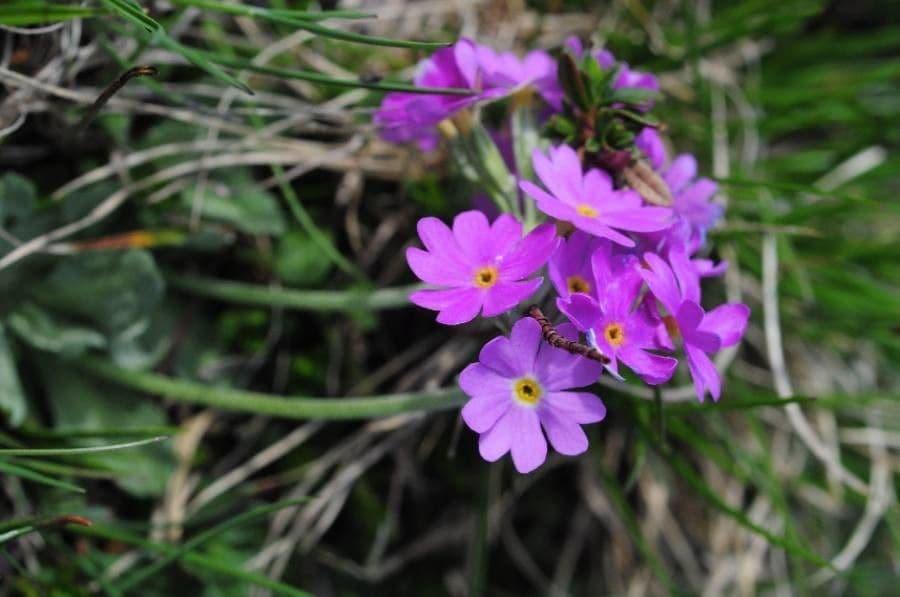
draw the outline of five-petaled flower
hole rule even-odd
[[[452,230],[437,218],[427,217],[418,222],[419,235],[426,249],[408,248],[406,255],[410,268],[423,282],[447,288],[416,291],[410,295],[410,300],[419,306],[438,311],[437,321],[449,325],[465,323],[475,318],[480,312],[487,317],[499,315],[511,309],[535,292],[542,282],[543,277],[525,280],[543,266],[558,242],[555,229],[551,224],[540,225],[523,238],[522,224],[509,214],[501,214],[491,226],[483,212],[473,210],[460,213],[454,220]]]
[[[570,222],[578,229],[628,247],[635,246],[635,241],[619,231],[650,232],[663,230],[671,225],[672,209],[658,207],[645,207],[639,194],[629,189],[616,190],[608,173],[597,169],[591,169],[584,175],[581,162],[575,150],[565,144],[550,149],[549,158],[537,149],[533,152],[533,166],[541,180],[550,192],[545,191],[530,181],[520,181],[520,188],[536,200],[538,209],[551,217]]]
[[[479,353],[479,362],[471,364],[461,373],[459,383],[464,392],[471,397],[461,412],[464,422],[479,435],[479,452],[485,460],[494,462],[510,451],[516,469],[521,473],[531,472],[546,460],[547,444],[543,433],[556,451],[565,455],[576,455],[585,452],[589,442],[580,425],[602,421],[607,411],[601,400],[592,393],[568,391],[592,384],[602,372],[602,366],[598,363],[553,347],[543,341],[540,325],[534,319],[526,317],[515,323],[509,338],[500,336],[487,343]],[[571,340],[577,337],[572,326],[560,326],[559,331]]]

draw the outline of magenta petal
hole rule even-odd
[[[654,354],[633,346],[623,346],[617,353],[618,358],[642,378],[648,384],[655,385],[663,383],[671,378],[677,366],[677,359]]]
[[[448,325],[455,325],[468,322],[475,318],[481,308],[482,302],[481,294],[476,288],[456,288],[444,290],[423,290],[412,293],[409,297],[414,304],[425,308],[440,311],[436,321]]]
[[[534,373],[535,361],[543,340],[540,326],[537,321],[530,317],[524,317],[514,324],[509,337],[511,350],[518,366],[518,371],[522,374]]]
[[[686,354],[690,372],[692,377],[699,401],[703,403],[706,389],[713,396],[714,402],[719,400],[721,388],[721,382],[719,374],[710,358],[701,350],[689,345],[685,345],[684,348]]]
[[[724,273],[728,269],[729,262],[726,260],[716,263],[709,259],[698,258],[693,260],[695,268],[700,277],[717,277]]]
[[[522,225],[516,218],[509,214],[505,213],[499,215],[491,226],[487,246],[486,256],[489,260],[493,260],[498,256],[505,255],[522,240]]]
[[[446,260],[417,248],[411,247],[406,250],[406,256],[408,264],[415,275],[428,284],[447,286],[471,286],[473,276],[471,272],[466,269],[460,264]]]
[[[553,448],[561,454],[571,456],[577,455],[586,451],[588,447],[587,437],[579,424],[563,416],[559,416],[551,409],[546,409],[541,413],[540,421]]]
[[[603,315],[597,302],[591,297],[581,294],[573,294],[567,299],[557,299],[556,304],[558,309],[580,330],[586,331],[595,327],[599,324]]]
[[[532,274],[545,264],[549,257],[553,252],[558,242],[555,226],[551,224],[543,224],[530,232],[520,243],[516,248],[503,259],[500,269],[501,280],[519,280]]]
[[[605,406],[600,398],[590,392],[549,392],[544,398],[545,409],[554,411],[558,417],[564,417],[580,424],[596,423],[604,419],[607,411]]]
[[[697,303],[685,300],[679,307],[676,313],[674,314],[680,328],[683,333],[689,333],[695,330],[703,319],[704,313],[703,309]]]
[[[635,139],[635,146],[646,155],[652,167],[656,170],[660,170],[663,166],[667,159],[666,149],[658,132],[653,127],[645,127],[638,135]]]
[[[652,253],[644,253],[644,260],[650,269],[639,267],[639,272],[653,294],[673,315],[682,302],[680,292],[671,269],[665,261],[657,255]]]
[[[601,214],[600,220],[606,225],[618,229],[639,232],[653,232],[666,229],[672,225],[673,212],[670,208],[654,207],[639,207],[639,208],[608,211],[605,215]]]
[[[541,429],[540,421],[536,410],[523,408],[512,408],[502,420],[507,421],[514,440],[511,446],[512,460],[517,471],[524,474],[533,471],[546,460],[547,452],[547,444]]]
[[[699,275],[694,264],[688,257],[684,247],[680,246],[673,246],[668,253],[668,259],[680,289],[682,300],[699,303],[701,294]]]
[[[516,408],[511,408],[503,415],[499,419],[491,428],[479,436],[479,451],[482,457],[489,462],[493,462],[497,460],[507,453],[510,449],[516,434],[516,429],[512,422],[512,420],[520,409]]]
[[[745,331],[750,314],[750,308],[743,304],[725,304],[717,307],[706,314],[700,326],[701,331],[712,333],[719,337],[723,348],[734,345],[740,341]]]
[[[459,263],[464,263],[460,258],[461,251],[449,227],[437,218],[431,217],[424,217],[419,220],[417,224],[417,232],[425,247],[428,251],[436,256],[447,257]]]
[[[466,262],[482,265],[485,260],[486,249],[490,246],[490,227],[486,217],[482,212],[475,210],[469,210],[459,214],[454,218],[453,227],[453,234],[461,250],[466,257]]]
[[[484,307],[483,315],[489,318],[504,313],[529,297],[540,287],[543,279],[539,277],[531,280],[514,282],[499,282],[484,293],[483,303]]]

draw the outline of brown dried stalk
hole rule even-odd
[[[637,159],[623,169],[622,174],[628,185],[636,191],[648,202],[655,205],[667,207],[672,205],[673,200],[669,187],[659,174],[655,172],[645,160]]]
[[[537,305],[533,305],[528,308],[526,313],[537,321],[541,327],[542,334],[546,342],[550,345],[604,364],[608,364],[611,360],[595,348],[567,339],[559,333]]]

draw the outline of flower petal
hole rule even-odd
[[[689,345],[685,345],[684,348],[686,354],[690,372],[692,377],[699,401],[703,403],[705,395],[705,391],[708,390],[712,396],[714,401],[718,401],[721,390],[721,380],[719,374],[714,365],[706,353],[699,349]]]
[[[564,417],[580,424],[596,423],[604,419],[607,411],[605,406],[600,398],[590,392],[549,392],[543,399],[544,406],[541,410],[547,409],[552,410],[560,417]]]
[[[514,217],[506,212],[498,216],[490,227],[488,247],[486,253],[491,260],[495,260],[499,257],[508,255],[522,240],[522,224]],[[502,259],[505,263],[506,258]]]
[[[743,304],[723,304],[706,313],[699,329],[717,335],[720,339],[722,348],[734,345],[740,341],[745,331],[750,314],[750,308]]]
[[[509,253],[504,258],[500,267],[500,274],[501,280],[519,280],[532,274],[545,264],[559,242],[554,225],[548,223],[537,227],[533,230]]]
[[[588,386],[596,381],[602,373],[603,367],[601,363],[568,352],[562,349],[554,347],[546,343],[542,343],[535,364],[535,372],[542,385],[548,390],[563,390]],[[564,324],[556,328],[561,334],[564,327],[570,329],[574,332],[575,327],[570,324]],[[577,334],[572,336],[564,335],[566,337],[573,340],[577,338]]]
[[[473,274],[458,262],[448,260],[414,247],[409,247],[406,252],[406,257],[409,267],[418,278],[427,283],[442,286],[454,286],[471,287]]]
[[[634,346],[628,345],[621,348],[617,355],[621,360],[647,383],[653,385],[657,385],[669,380],[672,376],[677,366],[677,360],[673,358],[654,354]]]
[[[490,430],[509,409],[515,407],[508,393],[506,395],[488,394],[480,394],[470,399],[462,408],[461,415],[467,426],[477,433],[484,433]]]
[[[639,272],[653,294],[673,315],[683,300],[674,275],[668,264],[660,257],[653,253],[644,253],[643,260],[650,268],[638,267]]]
[[[517,471],[524,474],[533,471],[546,460],[547,450],[547,444],[541,429],[540,421],[536,410],[524,408],[514,408],[509,411],[502,421],[509,421],[508,425],[514,435],[511,447],[512,460]]]
[[[487,462],[495,462],[509,451],[516,436],[516,429],[511,420],[522,409],[516,408],[511,408],[488,430],[479,436],[479,453]]]
[[[465,261],[474,265],[483,265],[489,260],[490,238],[490,228],[486,216],[481,212],[474,209],[459,213],[454,219],[453,226],[453,235],[456,240],[461,251],[466,257]]]
[[[534,279],[525,281],[509,282],[500,281],[483,293],[484,317],[492,317],[504,313],[517,305],[532,295],[541,285],[543,278],[539,277]]]
[[[455,288],[444,290],[423,290],[412,293],[409,297],[410,301],[419,306],[430,309],[440,311],[436,321],[448,325],[455,325],[468,322],[475,318],[480,310],[482,305],[481,293],[476,288]]]
[[[664,178],[673,193],[677,193],[689,182],[697,175],[697,163],[695,158],[689,154],[680,154],[674,159]]]
[[[542,335],[541,328],[537,321],[530,317],[524,317],[514,324],[509,337],[511,349],[522,374],[533,373],[535,369],[535,360],[542,342]]]
[[[597,326],[601,320],[603,314],[597,302],[591,297],[581,294],[573,294],[567,299],[558,298],[556,302],[557,308],[579,329],[583,331],[589,330]]]
[[[508,338],[504,336],[498,336],[486,343],[482,348],[479,354],[479,360],[481,364],[495,371],[501,376],[505,378],[510,379],[520,376],[528,372],[519,368],[519,361],[511,344]]]
[[[666,229],[672,225],[673,212],[670,208],[656,207],[638,207],[636,208],[602,212],[598,220],[610,227],[622,230],[638,232],[653,232]]]
[[[580,425],[550,408],[541,412],[540,421],[550,443],[557,452],[564,455],[572,456],[580,454],[586,451],[588,447],[588,440]]]

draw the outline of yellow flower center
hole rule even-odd
[[[623,344],[626,340],[624,329],[621,323],[615,322],[607,325],[604,330],[604,337],[608,344],[614,347],[617,347]]]
[[[543,391],[539,383],[534,379],[530,377],[523,377],[516,381],[514,385],[514,391],[515,399],[521,404],[528,406],[535,406],[541,398]]]
[[[583,293],[588,294],[591,290],[591,285],[583,277],[576,275],[571,275],[566,280],[566,284],[570,293]]]
[[[489,288],[496,284],[499,277],[499,273],[497,268],[493,266],[485,266],[476,270],[474,277],[474,283],[477,287],[485,289]]]
[[[585,217],[591,218],[595,218],[600,214],[597,210],[587,204],[581,203],[576,208],[577,213]]]

